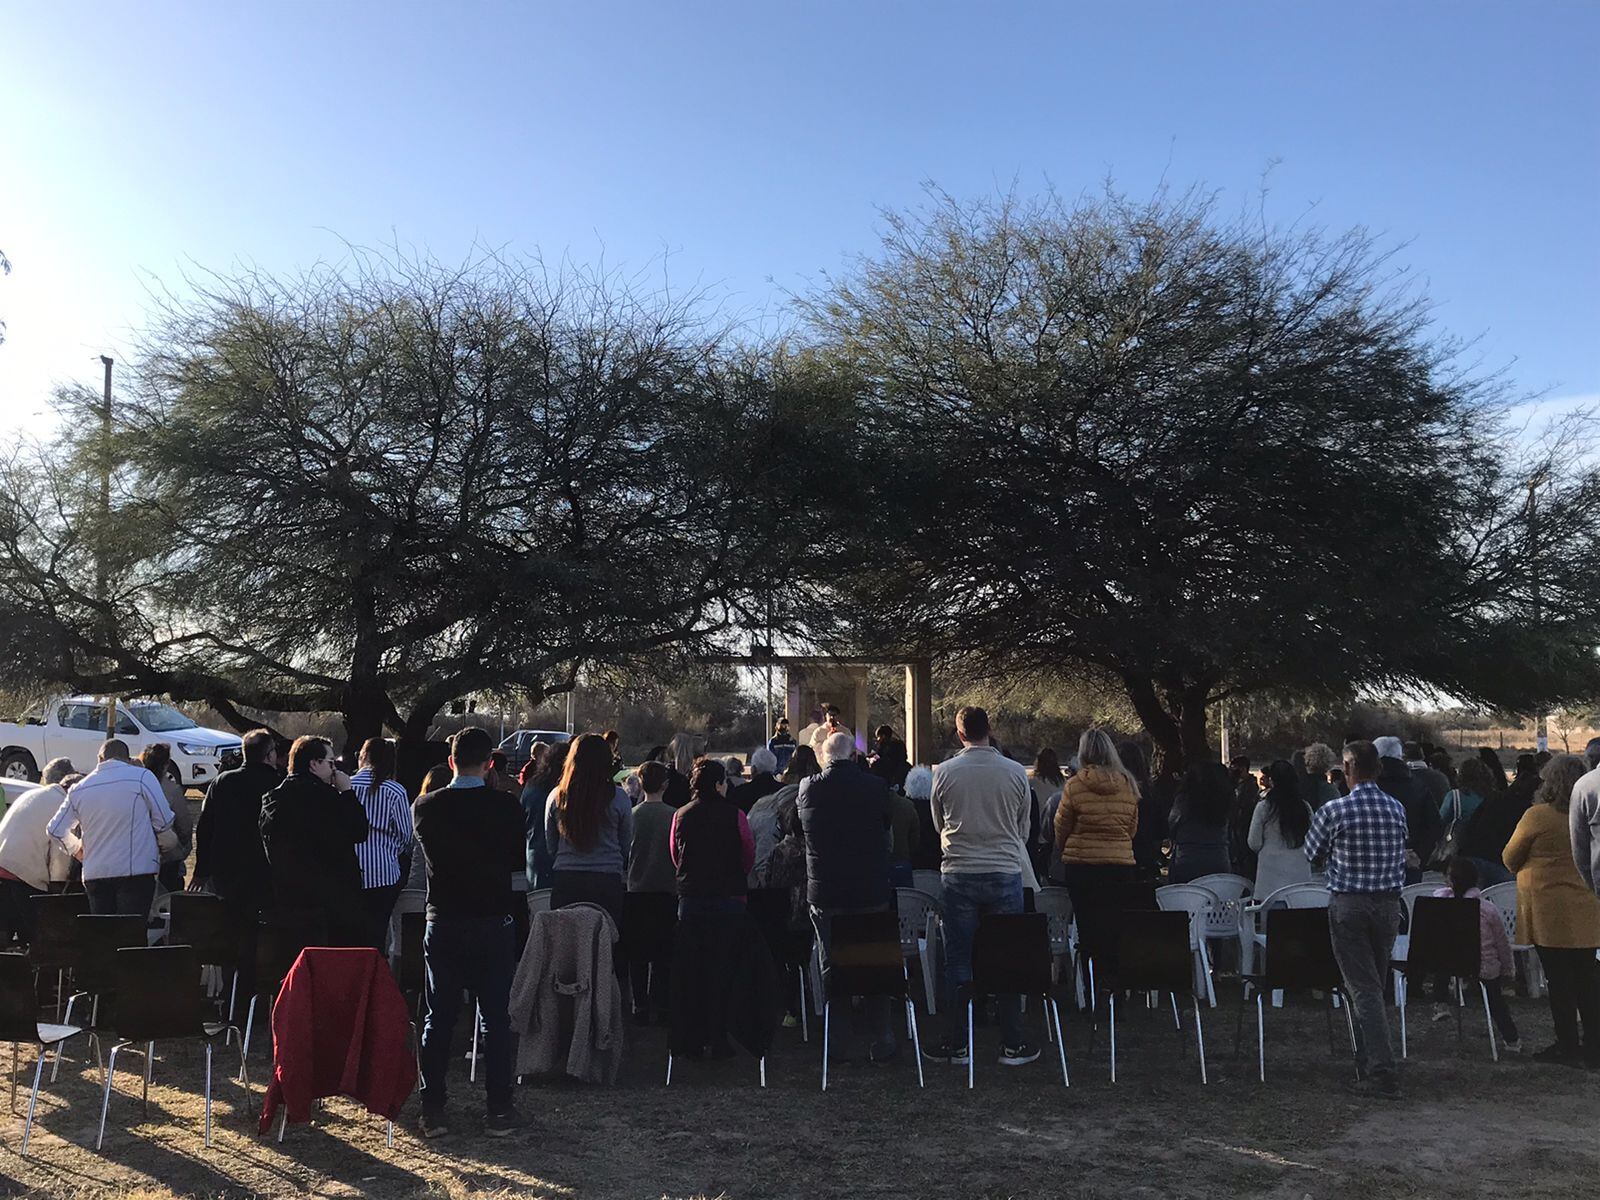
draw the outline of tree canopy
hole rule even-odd
[[[1208,707],[1239,691],[1425,687],[1522,708],[1597,688],[1595,583],[1582,565],[1596,546],[1594,471],[1567,472],[1543,494],[1540,538],[1529,538],[1520,476],[1506,445],[1495,383],[1456,370],[1459,346],[1432,334],[1427,307],[1362,230],[1339,236],[1222,219],[1209,199],[1193,194],[1135,203],[1114,194],[1072,206],[1054,198],[962,204],[938,194],[925,212],[890,215],[882,248],[802,303],[824,353],[856,378],[862,454],[875,482],[867,544],[882,547],[843,582],[844,603],[862,640],[978,659],[994,672],[1092,673],[1117,680],[1170,764],[1208,751]]]

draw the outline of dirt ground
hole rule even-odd
[[[1341,1091],[1352,1072],[1348,1055],[1331,1056],[1325,1018],[1308,1000],[1268,1014],[1268,1083],[1256,1081],[1252,1011],[1246,1014],[1242,1052],[1233,1059],[1237,987],[1218,988],[1224,1007],[1205,1012],[1210,1084],[1201,1086],[1189,1017],[1183,1055],[1167,1013],[1136,1008],[1121,1023],[1118,1084],[1109,1083],[1105,1032],[1092,1052],[1086,1019],[1066,1018],[1073,1086],[1065,1090],[1052,1058],[1017,1070],[997,1066],[995,1030],[980,1030],[977,1090],[968,1093],[961,1069],[927,1063],[927,1088],[919,1091],[909,1052],[892,1065],[840,1064],[820,1093],[819,1044],[783,1030],[762,1091],[753,1060],[678,1063],[671,1088],[663,1087],[664,1032],[632,1029],[628,1064],[616,1088],[541,1083],[518,1089],[526,1134],[497,1142],[478,1132],[482,1093],[467,1083],[465,1062],[451,1103],[454,1137],[427,1145],[414,1136],[415,1096],[387,1150],[383,1124],[344,1100],[329,1101],[312,1127],[291,1127],[283,1145],[256,1136],[224,1054],[218,1057],[214,1146],[204,1150],[200,1132],[201,1057],[192,1047],[174,1046],[158,1058],[148,1120],[140,1118],[138,1055],[118,1074],[104,1154],[92,1150],[99,1099],[99,1072],[70,1059],[42,1099],[28,1159],[17,1156],[26,1091],[2,1138],[0,1185],[8,1194],[165,1200],[180,1196],[545,1197],[599,1198],[728,1197],[734,1200],[851,1196],[1158,1198],[1237,1196],[1281,1200],[1330,1197],[1578,1197],[1600,1179],[1600,1074],[1534,1065],[1524,1056],[1491,1063],[1481,1015],[1470,1010],[1461,1043],[1453,1021],[1432,1025],[1428,1005],[1415,1006],[1403,1101],[1363,1101]],[[1550,1041],[1549,1013],[1542,999],[1512,1001],[1529,1050]],[[268,1056],[258,1047],[252,1076],[265,1076]],[[930,1040],[942,1018],[923,1021]]]

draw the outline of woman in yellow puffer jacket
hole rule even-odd
[[[1079,739],[1079,771],[1066,781],[1055,819],[1055,840],[1065,872],[1065,881],[1077,910],[1093,903],[1093,893],[1110,884],[1132,880],[1136,874],[1132,840],[1137,827],[1139,795],[1136,782],[1120,760],[1112,738],[1103,730],[1090,728]]]

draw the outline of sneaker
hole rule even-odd
[[[1503,1041],[1502,1048],[1505,1052],[1515,1054],[1521,1054],[1523,1051],[1523,1045],[1521,1039]]]
[[[792,1013],[786,1013],[782,1021],[782,1027],[788,1029],[800,1028],[801,1023],[799,1017]]]
[[[424,1139],[432,1140],[448,1136],[450,1131],[447,1121],[442,1113],[437,1114],[424,1112],[419,1121],[419,1132]]]
[[[923,1051],[924,1056],[931,1061],[949,1063],[953,1065],[969,1065],[969,1051],[965,1045],[958,1047],[954,1046],[947,1036],[942,1039],[934,1048]]]
[[[1025,1042],[1015,1047],[1002,1047],[999,1059],[999,1063],[1004,1066],[1013,1067],[1025,1065],[1033,1062],[1040,1058],[1041,1052],[1039,1048],[1031,1044]]]
[[[509,1107],[499,1113],[491,1113],[485,1118],[484,1131],[486,1136],[501,1138],[512,1136],[523,1129],[524,1125],[519,1113],[514,1107]]]
[[[1569,1066],[1576,1067],[1580,1063],[1579,1056],[1559,1044],[1553,1044],[1531,1055],[1532,1061],[1543,1064]]]
[[[1435,1023],[1447,1020],[1452,1016],[1450,1008],[1447,1004],[1439,1003],[1433,1005],[1432,1019]]]
[[[1401,1092],[1398,1080],[1393,1078],[1381,1079],[1371,1076],[1345,1083],[1345,1090],[1350,1094],[1360,1097],[1372,1099],[1400,1099]]]

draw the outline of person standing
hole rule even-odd
[[[695,765],[694,736],[687,732],[678,732],[668,743],[666,760],[669,770],[669,779],[663,802],[671,808],[676,809],[688,803],[691,798],[689,779]]]
[[[1407,814],[1408,829],[1406,883],[1419,882],[1424,866],[1431,861],[1435,848],[1443,832],[1443,821],[1438,812],[1443,793],[1435,799],[1422,776],[1411,770],[1404,760],[1404,746],[1398,737],[1388,736],[1376,739],[1374,743],[1380,756],[1381,771],[1376,783],[1381,789],[1400,803]]]
[[[806,861],[806,898],[818,940],[824,978],[831,968],[831,923],[835,917],[888,911],[891,900],[888,853],[891,812],[889,789],[881,777],[860,768],[854,760],[854,740],[842,731],[827,738],[822,745],[822,772],[800,783],[796,810],[804,837]],[[867,997],[865,1011],[869,1027],[868,1061],[885,1063],[898,1051],[887,996]]]
[[[547,847],[553,856],[551,907],[557,909],[581,902],[594,903],[607,910],[619,932],[623,925],[624,872],[633,834],[632,807],[624,790],[612,780],[610,749],[599,735],[583,734],[573,743],[560,781],[546,802],[545,831]],[[626,981],[626,960],[620,954],[614,958],[620,979]]]
[[[772,737],[767,741],[767,749],[772,752],[776,760],[773,770],[773,775],[780,775],[786,770],[789,760],[795,751],[797,743],[790,731],[788,717],[781,717],[776,720]]]
[[[1299,794],[1302,784],[1315,787],[1314,777],[1279,758],[1266,768],[1270,787],[1256,807],[1248,834],[1248,846],[1257,855],[1253,895],[1263,899],[1282,887],[1310,881],[1311,873],[1303,848],[1313,813],[1312,806]]]
[[[1248,831],[1260,796],[1253,775],[1245,769],[1243,781],[1235,782],[1219,761],[1203,761],[1190,764],[1168,819],[1173,851],[1168,883],[1184,883],[1211,874],[1236,871],[1250,877],[1254,874],[1253,854],[1248,851]],[[1239,855],[1236,863],[1232,844],[1238,806],[1249,804],[1239,831]]]
[[[368,837],[356,847],[362,876],[363,904],[370,933],[370,944],[383,953],[387,947],[391,914],[410,870],[414,832],[410,799],[402,785],[394,777],[396,762],[395,744],[385,737],[368,738],[359,751],[358,769],[349,782],[367,816]]]
[[[1555,1043],[1531,1056],[1538,1062],[1600,1068],[1600,965],[1595,956],[1600,946],[1600,902],[1576,866],[1570,828],[1570,808],[1576,785],[1584,778],[1584,762],[1577,755],[1559,754],[1543,767],[1541,787],[1504,849],[1503,864],[1516,874],[1517,939],[1536,948],[1548,985],[1548,998],[1555,1028]]]
[[[641,1025],[650,1023],[652,1007],[658,1024],[666,1024],[669,1016],[670,972],[677,907],[677,875],[671,852],[671,828],[674,812],[663,803],[668,774],[665,764],[648,760],[637,771],[644,797],[633,809],[633,832],[628,868],[623,937],[631,984],[633,1021]]]
[[[416,840],[425,861],[428,892],[424,944],[426,1014],[420,1040],[421,1134],[429,1140],[449,1134],[446,1079],[453,1035],[465,991],[476,996],[485,1031],[483,1043],[487,1112],[483,1131],[491,1137],[511,1137],[522,1125],[513,1103],[513,1049],[508,1003],[514,967],[513,873],[525,867],[523,814],[518,799],[485,786],[493,742],[487,731],[475,726],[463,729],[451,739],[451,780],[445,787],[420,794],[412,810]]]
[[[988,714],[981,707],[965,706],[956,715],[956,733],[964,749],[935,768],[930,808],[941,843],[949,1022],[949,1034],[926,1055],[933,1060],[965,1065],[973,1048],[968,1045],[965,1008],[972,975],[972,945],[981,915],[1023,912],[1023,864],[1026,857],[1032,793],[1025,769],[993,748]],[[1002,1037],[1000,1063],[1018,1067],[1036,1061],[1041,1051],[1024,1039],[1019,996],[1000,996],[997,1007]],[[1131,864],[1131,824],[1128,856]]]
[[[276,742],[270,730],[256,728],[242,737],[243,765],[220,774],[208,788],[195,832],[195,862],[190,891],[210,890],[226,901],[240,926],[253,929],[262,910],[270,907],[270,873],[260,829],[260,815],[263,799],[281,780]]]
[[[0,946],[8,945],[14,936],[25,945],[31,942],[34,929],[33,896],[46,894],[54,883],[63,883],[69,878],[72,860],[70,852],[46,833],[47,826],[67,797],[66,781],[77,774],[70,760],[61,756],[45,763],[39,785],[19,795],[0,817]]]
[[[329,946],[359,946],[367,943],[368,926],[362,901],[362,875],[354,847],[368,836],[368,819],[347,775],[337,767],[329,740],[317,736],[301,736],[290,747],[287,776],[263,799],[260,820],[261,834],[271,874],[274,909],[280,917],[317,923],[324,932]]]
[[[171,746],[165,743],[151,743],[141,753],[138,761],[158,779],[173,815],[172,836],[162,848],[160,869],[157,876],[160,886],[169,892],[182,890],[184,885],[184,868],[192,849],[194,825],[183,788],[171,771]]]
[[[1406,811],[1401,802],[1379,787],[1380,757],[1372,741],[1348,742],[1343,751],[1343,770],[1352,787],[1349,794],[1322,805],[1314,815],[1304,845],[1305,856],[1313,868],[1327,867],[1330,936],[1346,992],[1358,1022],[1358,1078],[1351,1090],[1362,1095],[1398,1098],[1400,1086],[1383,993],[1401,912],[1400,893],[1405,883],[1408,831]]]
[[[567,742],[550,745],[540,761],[539,767],[520,791],[520,802],[524,813],[526,846],[525,869],[529,887],[535,889],[550,888],[553,856],[546,842],[545,822],[548,799],[561,779],[572,743]]]
[[[60,841],[76,828],[82,844],[83,880],[92,915],[150,915],[160,863],[159,836],[171,828],[174,816],[157,779],[147,768],[131,762],[128,745],[120,739],[109,739],[100,746],[98,765],[74,785],[49,823],[48,835]]]
[[[1589,769],[1574,785],[1570,799],[1569,828],[1575,864],[1583,880],[1590,889],[1600,895],[1600,736],[1589,741],[1585,748],[1585,764]]]
[[[1072,898],[1075,912],[1093,908],[1109,886],[1132,880],[1136,874],[1134,840],[1138,826],[1140,798],[1135,779],[1125,768],[1110,736],[1104,730],[1090,728],[1081,735],[1078,751],[1079,770],[1067,779],[1054,813],[1052,845],[1058,847],[1062,879]]]
[[[779,790],[781,785],[775,776],[778,769],[776,756],[769,749],[759,748],[751,754],[749,762],[751,778],[733,789],[732,800],[747,816],[755,804],[762,798]]]

